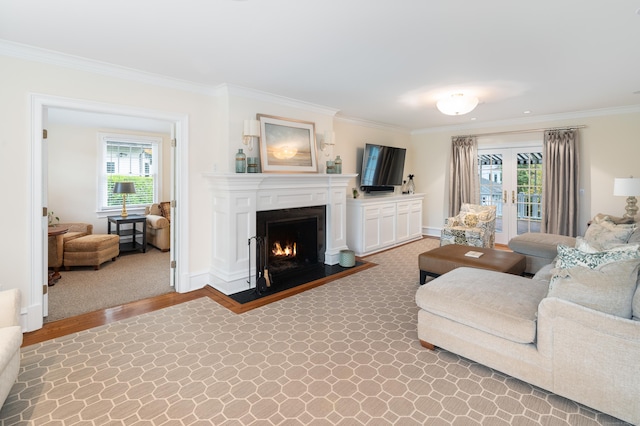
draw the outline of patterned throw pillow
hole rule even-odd
[[[587,253],[580,250],[562,245],[558,245],[557,249],[558,251],[555,267],[561,269],[565,269],[577,266],[585,267],[593,269],[605,264],[625,260],[640,258],[640,253],[636,245],[629,245],[620,250],[616,249],[605,251],[601,251],[593,253]]]
[[[170,202],[161,202],[160,205],[161,211],[162,209],[162,214],[165,218],[171,222],[171,211]]]
[[[578,236],[576,240],[575,248],[583,252],[588,253],[593,253],[605,251],[632,251],[640,249],[640,243],[630,244],[609,244],[605,247],[597,246],[589,243],[585,238]]]
[[[464,226],[469,227],[476,227],[478,223],[478,215],[477,215],[473,213],[466,213],[462,219]]]

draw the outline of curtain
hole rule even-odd
[[[469,136],[462,137],[452,137],[452,150],[450,170],[449,213],[450,217],[456,215],[459,211],[462,203],[467,203],[478,204],[479,198],[478,162],[477,147],[477,137]]]
[[[542,217],[541,232],[572,236],[576,236],[577,232],[578,188],[578,168],[579,164],[578,147],[578,130],[549,130],[544,132],[543,151],[543,179],[542,202],[543,213]]]

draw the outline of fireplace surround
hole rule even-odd
[[[347,188],[357,174],[330,175],[324,174],[262,174],[205,173],[204,177],[209,181],[212,195],[212,245],[209,284],[223,293],[229,295],[255,287],[255,270],[250,271],[249,262],[251,258],[252,270],[255,265],[255,246],[250,238],[257,235],[257,213],[262,212],[320,206],[325,210],[324,225],[324,247],[319,247],[318,260],[328,265],[338,264],[340,251],[348,248],[346,244],[346,210]]]

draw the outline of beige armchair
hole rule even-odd
[[[68,232],[60,235],[48,237],[48,267],[52,269],[57,274],[63,265],[64,243],[83,236],[90,235],[93,233],[93,225],[86,223],[61,223],[55,226],[60,227],[68,228]]]
[[[12,388],[19,374],[20,364],[20,349],[23,339],[22,331],[20,323],[21,295],[19,289],[11,289],[9,290],[0,291],[0,408],[1,408]]]
[[[145,208],[145,213],[147,220],[146,228],[147,238],[147,243],[152,245],[162,251],[170,251],[170,224],[171,220],[170,211],[170,202],[163,202],[158,204],[153,204]]]
[[[479,247],[494,248],[495,244],[495,236],[496,206],[486,206],[463,203],[459,214],[453,217],[447,218],[445,225],[441,233],[441,240],[440,245],[455,244]]]

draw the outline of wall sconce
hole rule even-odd
[[[627,196],[627,200],[626,212],[623,217],[626,218],[634,218],[638,211],[636,195],[640,195],[640,178],[635,178],[632,177],[628,178],[614,178],[614,196]]]
[[[335,145],[335,133],[332,131],[325,131],[323,140],[320,144],[320,150],[326,153],[324,155],[328,157],[332,155],[332,150]]]
[[[247,147],[250,152],[253,148],[254,141],[253,143],[254,138],[260,138],[260,121],[256,120],[244,120],[243,133],[243,144],[247,146]]]

